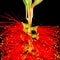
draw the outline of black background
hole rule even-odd
[[[58,0],[54,1],[56,0],[51,1],[53,0],[44,0],[43,2],[34,8],[34,12],[33,23],[32,25],[60,25],[60,21],[59,23],[60,17],[60,9],[59,11],[60,5],[59,7],[60,4]],[[12,14],[13,11],[14,14],[15,15],[22,21],[26,23],[27,22],[25,18],[25,7],[22,0],[0,0],[0,15],[4,15],[4,13]],[[3,20],[5,19],[1,19],[1,17],[0,16],[0,21]]]

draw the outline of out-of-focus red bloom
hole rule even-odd
[[[36,30],[38,37],[38,39],[34,40],[36,39],[34,39],[26,33],[23,31],[23,27],[24,28],[22,23],[20,22],[14,22],[14,23],[8,26],[5,26],[3,27],[7,29],[3,32],[4,39],[3,37],[2,51],[2,59],[5,60],[43,60],[41,59],[46,60],[55,60],[55,56],[56,58],[55,54],[57,54],[57,50],[55,46],[56,45],[58,41],[58,38],[57,33],[59,33],[55,31],[60,30],[58,28],[54,27],[54,28],[42,26],[40,27],[39,25]]]

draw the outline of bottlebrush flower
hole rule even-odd
[[[23,28],[24,28],[22,23],[20,22],[14,22],[14,23],[8,26],[5,25],[4,28],[6,28],[4,32],[2,34],[3,38],[1,50],[2,50],[2,59],[5,60],[43,60],[41,59],[46,60],[56,60],[57,58],[57,53],[58,51],[56,45],[58,41],[58,35],[57,34],[59,33],[55,32],[59,30],[59,28],[57,27],[53,27],[53,28],[49,26],[50,27],[44,26],[38,26],[36,30],[37,36],[38,37],[40,38],[36,39],[33,39],[31,35],[30,37],[26,32],[24,32]]]

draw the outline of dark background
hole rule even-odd
[[[43,2],[34,8],[34,13],[33,24],[31,25],[60,25],[60,21],[59,23],[60,17],[60,9],[59,11],[60,5],[59,7],[60,4],[58,0],[54,1],[56,0],[51,1],[53,0],[44,0]],[[4,13],[7,13],[12,14],[13,11],[14,14],[15,15],[22,21],[26,23],[27,22],[25,18],[25,7],[22,1],[23,0],[0,0],[0,15],[4,15]],[[0,17],[0,21],[3,21],[4,19]]]

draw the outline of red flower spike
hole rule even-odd
[[[57,44],[58,40],[58,34],[57,36],[58,32],[55,32],[59,30],[59,28],[57,27],[51,28],[53,27],[45,26],[38,26],[36,31],[39,38],[36,40],[33,39],[33,38],[23,31],[23,27],[24,28],[22,23],[20,22],[14,22],[13,24],[6,26],[6,25],[3,27],[7,29],[3,32],[2,36],[3,35],[4,36],[3,40],[2,49],[2,59],[5,60],[43,60],[41,59],[46,60],[56,60],[57,59],[56,54],[57,54],[57,50],[55,45]]]

